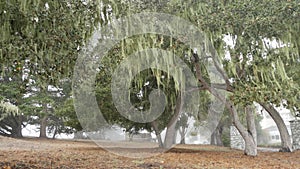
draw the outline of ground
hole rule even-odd
[[[229,148],[203,145],[179,145],[163,153],[160,153],[161,149],[153,148],[148,148],[130,149],[131,143],[126,143],[127,148],[119,148],[110,142],[105,142],[106,147],[111,147],[107,150],[100,147],[91,141],[78,141],[43,139],[16,139],[0,137],[0,168],[7,169],[18,168],[22,169],[29,168],[55,168],[70,169],[76,168],[125,169],[139,168],[142,169],[154,168],[161,169],[179,169],[184,168],[188,169],[217,168],[260,168],[264,169],[271,168],[300,168],[300,151],[296,151],[292,153],[288,153],[259,151],[259,155],[256,157],[245,156],[242,151],[234,150]],[[126,157],[126,152],[128,156],[132,155],[142,157],[151,153],[156,155],[146,158],[132,158]],[[120,152],[124,156],[115,155],[112,151],[116,153]],[[152,142],[145,146],[150,147],[154,145]]]

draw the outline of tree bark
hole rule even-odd
[[[248,106],[245,108],[246,114],[247,125],[248,131],[252,136],[255,143],[257,146],[257,135],[255,121],[255,117],[254,113],[255,111],[253,107],[252,106],[251,104],[250,106]]]
[[[226,104],[227,107],[231,113],[233,117],[233,123],[243,138],[245,142],[245,146],[244,153],[246,155],[252,156],[256,156],[257,154],[257,147],[255,139],[255,136],[253,136],[253,126],[248,126],[247,124],[247,129],[242,125],[239,119],[238,114],[232,103],[228,101]],[[252,118],[249,114],[248,120],[255,120],[250,118]],[[254,131],[255,129],[255,122],[254,124]],[[250,123],[252,123],[251,121]]]
[[[175,133],[176,131],[175,127],[176,123],[174,124],[168,125],[166,132],[164,143],[164,148],[171,148],[173,146]]]
[[[11,132],[11,136],[15,138],[20,138],[24,137],[22,135],[22,124],[23,116],[19,115],[14,116],[13,114],[11,117],[13,121],[13,125],[11,126],[12,128]]]
[[[158,142],[160,148],[163,148],[164,146],[163,142],[162,141],[161,135],[157,125],[157,122],[156,121],[152,121],[151,124],[151,125],[155,132]]]
[[[56,135],[57,135],[58,131],[57,127],[55,126],[54,132],[52,138],[53,139],[55,139]]]
[[[221,125],[218,125],[218,126],[212,134],[211,136],[211,140],[210,144],[212,145],[223,146],[222,137],[222,130],[223,130]]]
[[[181,137],[180,144],[186,144],[185,140],[186,128],[185,126],[181,126],[179,129],[180,137]]]
[[[173,144],[176,144],[177,143],[177,139],[178,131],[175,126],[175,131],[173,140]]]
[[[257,154],[257,147],[252,136],[251,135],[247,130],[241,123],[239,119],[238,114],[234,105],[231,100],[226,100],[226,98],[221,97],[217,91],[208,84],[202,75],[202,74],[199,63],[197,62],[195,62],[196,75],[199,81],[206,90],[207,90],[214,96],[218,99],[225,104],[226,108],[229,110],[231,115],[232,115],[233,123],[245,141],[246,146],[244,152],[247,155],[252,156],[256,156]],[[221,70],[217,70],[223,75],[225,75],[225,73]],[[216,67],[218,68],[218,66],[215,60],[213,59],[214,62]],[[227,77],[224,76],[224,78],[226,82],[228,81]],[[195,58],[198,57],[195,53],[193,54]]]
[[[276,124],[280,134],[281,140],[281,147],[280,151],[283,152],[292,152],[293,150],[292,145],[291,138],[288,131],[286,126],[282,118],[277,110],[270,104],[264,103],[260,103],[260,104],[269,114],[272,118]]]
[[[12,128],[12,132],[11,136],[14,138],[22,138],[23,137],[22,134],[22,125],[20,124],[17,125],[13,127],[15,128]]]
[[[171,148],[173,146],[176,129],[176,125],[177,121],[180,116],[183,102],[183,98],[181,93],[179,94],[178,94],[176,102],[175,113],[169,122],[167,126],[166,136],[165,137],[164,144],[164,148]]]
[[[43,138],[47,138],[46,131],[47,133],[46,129],[47,125],[47,121],[48,117],[46,116],[45,116],[41,119],[40,124],[40,136],[38,137]]]
[[[248,136],[244,138],[245,142],[245,147],[244,154],[250,156],[257,156],[257,147],[254,141],[253,140],[253,139],[249,133],[245,133],[249,135]]]
[[[247,128],[248,134],[251,140],[247,140],[247,143],[245,145],[245,153],[249,154],[257,154],[257,136],[255,124],[254,110],[253,109],[251,106],[247,106],[245,109],[246,114]],[[246,140],[245,141],[246,143]]]

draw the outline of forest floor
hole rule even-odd
[[[280,169],[287,168],[300,168],[300,151],[296,151],[292,153],[286,153],[266,151],[259,151],[258,157],[253,157],[245,156],[242,151],[230,149],[230,148],[205,145],[178,145],[166,151],[156,148],[154,143],[122,143],[123,147],[112,142],[102,142],[100,146],[91,141],[76,140],[78,141],[70,140],[34,139],[33,138],[19,139],[0,137],[0,168],[6,169],[21,168],[19,169],[32,168],[50,168],[73,169],[77,168],[126,169],[138,168],[143,169],[153,168],[162,169],[174,169],[178,168],[195,169],[209,168],[218,169],[229,168],[233,169],[238,168],[252,168],[261,169],[276,168]],[[134,158],[128,156],[140,157]],[[121,154],[121,156],[116,154]]]

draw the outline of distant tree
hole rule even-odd
[[[106,22],[100,15],[100,7],[98,3],[93,1],[86,2],[68,1],[49,1],[45,0],[33,1],[9,0],[0,2],[0,20],[1,24],[0,29],[1,34],[0,39],[0,79],[13,79],[11,83],[18,83],[20,88],[14,92],[25,90],[30,85],[35,87],[35,95],[32,95],[22,102],[16,104],[22,112],[26,112],[29,117],[38,116],[41,124],[40,137],[46,137],[46,130],[48,121],[50,117],[54,117],[54,101],[52,96],[47,95],[49,85],[57,86],[61,80],[72,76],[73,69],[77,56],[86,40],[98,24]],[[8,99],[21,100],[26,91]],[[7,76],[7,71],[15,73],[11,73]],[[28,120],[34,121],[33,117]],[[0,94],[5,96],[5,93]]]
[[[180,115],[179,119],[176,124],[176,130],[179,132],[180,136],[180,144],[184,144],[186,143],[185,140],[186,135],[188,131],[188,129],[187,131],[189,125],[188,122],[189,118],[190,118],[187,113],[184,113],[184,112]]]
[[[11,67],[7,69],[2,73],[2,77],[0,77],[0,100],[2,104],[0,119],[0,125],[1,135],[13,137],[22,137],[22,128],[24,127],[24,123],[23,123],[26,119],[21,108],[20,107],[24,104],[23,95],[26,91],[26,87],[23,80],[20,77],[20,73],[17,69],[19,68],[11,66],[13,67]]]
[[[57,130],[57,132],[58,134],[63,133],[71,134],[72,133],[79,133],[83,129],[77,117],[74,106],[73,100],[72,98],[68,98],[70,99],[66,99],[62,104],[60,104],[55,111],[55,117],[59,118],[58,119],[57,121],[54,120],[54,122],[57,122],[58,120],[59,124],[53,126],[55,127],[57,126],[59,130]]]

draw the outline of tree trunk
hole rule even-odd
[[[47,138],[46,131],[47,133],[46,129],[47,125],[47,121],[48,117],[46,116],[45,116],[41,119],[40,124],[40,136],[38,137],[43,138]]]
[[[15,138],[19,138],[23,137],[22,134],[22,123],[23,117],[19,115],[15,115],[17,116],[12,116],[13,119],[12,119],[14,122],[12,127],[11,125],[12,129],[11,132],[11,136]]]
[[[6,136],[8,137],[19,138],[23,137],[22,134],[22,128],[23,116],[16,115],[10,114],[10,115],[4,118],[0,123],[0,135]]]
[[[253,134],[252,126],[248,126],[247,128],[252,130],[247,130],[240,121],[235,107],[231,101],[226,101],[228,102],[225,102],[226,107],[228,108],[231,114],[233,119],[233,123],[243,138],[245,142],[245,146],[244,153],[246,155],[252,156],[256,156],[257,154],[257,147],[255,139],[255,135],[254,137]],[[251,116],[247,117],[251,119],[248,120],[255,120],[250,118],[252,118],[252,116]],[[255,126],[254,129],[255,131]]]
[[[22,134],[22,125],[18,125],[13,128],[12,129],[12,137],[15,138],[22,138],[23,137]]]
[[[161,134],[159,133],[156,134],[158,141],[160,149],[161,148],[165,147],[164,146],[161,136]]]
[[[175,126],[175,132],[173,140],[173,144],[176,144],[177,143],[177,139],[178,131]]]
[[[239,119],[238,114],[234,105],[231,100],[226,100],[226,98],[221,96],[220,95],[216,90],[217,89],[210,87],[212,86],[208,84],[205,79],[202,75],[201,68],[200,70],[199,60],[196,59],[198,56],[195,52],[193,55],[195,59],[195,63],[196,74],[197,78],[203,87],[204,88],[210,92],[210,93],[222,102],[223,102],[232,115],[233,123],[245,141],[246,146],[244,152],[247,155],[252,156],[256,156],[257,154],[257,148],[256,143],[255,143],[253,138],[249,133],[246,128],[242,125]],[[218,65],[214,59],[213,60],[215,65],[217,69],[219,68]],[[225,75],[224,71],[223,71],[219,69],[218,71],[223,75]],[[224,78],[227,83],[229,82],[228,78],[224,76],[223,78]],[[214,52],[214,50],[211,51]]]
[[[257,136],[255,124],[254,110],[253,109],[251,106],[247,106],[245,109],[246,114],[247,128],[248,134],[251,140],[247,140],[247,143],[245,145],[245,153],[249,154],[257,154]],[[245,141],[246,143],[246,140]]]
[[[151,124],[151,125],[155,132],[158,142],[160,148],[163,148],[164,146],[163,142],[162,141],[161,135],[157,125],[157,122],[156,121],[152,121]]]
[[[219,125],[218,126],[212,134],[211,136],[211,140],[210,144],[212,145],[223,146],[222,137],[222,127],[223,126]]]
[[[185,126],[182,126],[180,130],[179,128],[180,138],[181,136],[180,144],[186,144],[185,140],[186,128]]]
[[[74,139],[86,139],[83,134],[83,131],[76,131],[74,134]]]
[[[246,155],[253,156],[257,156],[257,147],[254,141],[253,140],[253,139],[249,133],[245,133],[249,135],[248,136],[244,138],[245,142],[245,147],[244,154]]]
[[[212,145],[217,145],[217,129],[212,133],[210,143]]]
[[[58,132],[57,133],[58,130],[56,126],[55,127],[54,132],[52,138],[53,139],[55,139],[56,136]]]
[[[246,113],[247,127],[249,134],[252,136],[255,143],[257,146],[257,135],[255,121],[255,116],[254,114],[255,110],[252,106],[251,104],[249,107],[248,105],[245,109]]]
[[[177,97],[175,111],[175,113],[169,122],[167,126],[167,129],[164,144],[164,148],[171,148],[173,146],[176,129],[176,125],[177,121],[180,116],[183,102],[183,98],[181,93],[179,93]]]
[[[229,111],[232,116],[233,123],[243,138],[245,142],[245,147],[244,151],[245,155],[253,156],[257,156],[257,147],[255,138],[256,136],[253,137],[253,133],[252,129],[249,131],[246,129],[240,121],[239,118],[236,108],[232,102],[233,101],[227,100],[219,95],[214,89],[210,87],[206,84],[206,86],[208,89],[208,91],[218,99],[224,103],[226,107]],[[249,128],[252,128],[250,125]],[[251,116],[248,118],[252,118]],[[255,119],[251,119],[249,120],[253,120]],[[254,128],[255,130],[255,127]]]
[[[279,113],[272,105],[264,103],[260,103],[260,104],[269,114],[272,118],[276,124],[280,134],[281,140],[281,147],[280,151],[283,152],[291,152],[293,151],[291,139],[289,133],[285,124],[282,118]]]
[[[175,133],[176,132],[175,125],[177,123],[173,124],[172,124],[167,127],[167,129],[164,142],[164,148],[171,148],[173,146]]]

